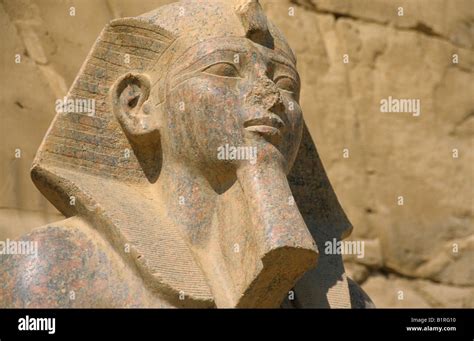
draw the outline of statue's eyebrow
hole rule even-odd
[[[242,53],[248,53],[248,48],[234,44],[227,44],[223,46],[218,46],[210,50],[205,53],[199,54],[197,59],[195,59],[189,64],[181,66],[172,73],[176,75],[180,73],[191,68],[196,64],[208,57],[220,52]],[[194,45],[188,49],[183,53],[181,57],[176,60],[177,65],[182,60],[188,51],[196,45]]]
[[[301,82],[300,77],[295,67],[290,64],[286,63],[288,62],[283,63],[279,61],[276,61],[272,59],[272,63],[274,63],[282,65],[282,67],[277,69],[275,69],[275,75],[276,75],[280,76],[286,74],[287,76],[289,71],[291,77],[292,78],[299,83]],[[281,69],[290,70],[282,73],[281,73]]]
[[[281,64],[285,66],[291,68],[296,74],[297,72],[295,65],[290,62],[284,58],[283,58],[279,56],[273,56],[271,59],[272,62],[279,64]]]
[[[283,56],[278,53],[280,51],[271,50],[269,49],[265,49],[267,50],[262,52],[266,53],[270,53],[269,60],[273,63],[281,64],[285,66],[290,68],[291,70],[297,74],[298,74],[296,67],[296,65],[292,62],[284,55]]]
[[[297,71],[295,66],[291,63],[283,59],[279,58],[280,59],[270,58],[271,62],[274,66],[274,67],[279,64],[280,66],[281,64],[280,68],[275,68],[275,72],[280,69],[284,69],[289,70],[290,74],[293,74],[294,77],[292,77],[295,81],[300,82],[300,79],[298,71]]]

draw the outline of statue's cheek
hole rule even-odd
[[[185,98],[186,105],[188,114],[192,115],[192,120],[197,123],[202,122],[209,129],[216,129],[225,130],[229,128],[235,129],[242,125],[238,117],[243,100],[240,94],[237,83],[239,80],[224,77],[210,76],[212,75],[204,76],[190,79],[183,83],[180,91],[180,96]]]
[[[289,105],[290,101],[285,103],[286,108],[286,112],[288,119],[288,129],[285,137],[285,141],[282,152],[285,156],[290,167],[293,163],[300,145],[304,123],[301,109],[296,102],[291,106],[292,110],[290,110]]]
[[[206,147],[215,154],[217,149],[226,144],[234,146],[239,146],[243,144],[243,132],[242,103],[243,102],[232,83],[223,81],[218,84],[214,84],[217,82],[208,82],[207,91],[201,93],[200,99],[195,108],[195,116],[193,117],[195,133],[203,137],[203,141],[206,141]]]
[[[285,101],[285,110],[286,116],[288,120],[288,134],[293,137],[297,137],[301,135],[303,122],[302,113],[300,106],[292,100],[287,100],[289,101]]]
[[[181,139],[186,139],[187,149],[191,154],[200,155],[200,159],[216,159],[218,149],[226,144],[237,147],[243,145],[243,119],[241,115],[243,103],[238,87],[235,80],[221,77],[209,76],[191,78],[173,88],[168,97],[169,101],[168,105],[172,113],[169,117],[173,123],[173,131],[175,136],[179,134]]]

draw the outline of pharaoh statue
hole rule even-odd
[[[21,239],[38,242],[37,256],[13,255],[0,258],[0,307],[240,307],[367,307],[373,305],[361,288],[346,276],[341,255],[323,253],[325,241],[348,237],[352,228],[332,189],[304,121],[298,101],[300,85],[295,56],[281,33],[266,17],[258,1],[190,1],[169,4],[137,17],[113,20],[101,32],[67,95],[68,99],[92,99],[95,104],[95,113],[63,112],[56,115],[38,151],[31,170],[32,179],[39,190],[67,218],[36,229]],[[236,148],[255,150],[255,159],[234,157]],[[223,146],[235,148],[224,158],[218,152]]]

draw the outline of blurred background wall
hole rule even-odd
[[[378,307],[474,307],[473,141],[474,125],[474,5],[471,0],[267,0],[261,1],[269,16],[283,31],[297,55],[302,84],[301,101],[307,124],[316,143],[330,179],[343,207],[354,225],[352,239],[365,241],[364,258],[346,256],[346,267],[349,273],[368,293]],[[29,170],[33,157],[55,114],[55,101],[64,97],[91,47],[104,25],[113,18],[138,15],[173,1],[157,0],[19,0],[1,0],[0,5],[1,44],[0,143],[0,240],[16,237],[48,222],[63,218],[39,193],[30,180]],[[381,113],[380,100],[390,97],[421,100],[421,115],[417,117],[406,113]]]

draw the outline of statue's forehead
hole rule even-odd
[[[296,70],[296,67],[292,60],[290,59],[278,50],[274,50],[256,43],[244,37],[215,37],[210,39],[196,42],[190,46],[187,47],[176,60],[176,64],[183,66],[194,62],[221,51],[230,53],[228,55],[235,57],[241,54],[249,54],[256,57],[256,59],[261,59],[262,57],[267,61],[275,62],[286,65]]]

